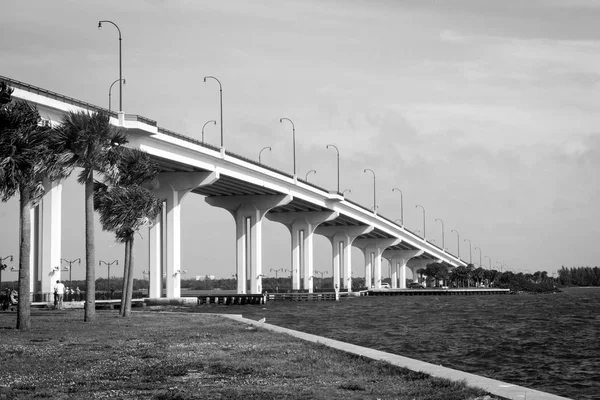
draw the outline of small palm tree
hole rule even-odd
[[[155,220],[162,210],[162,201],[156,198],[148,188],[155,182],[159,170],[147,154],[135,149],[121,148],[111,154],[114,156],[110,163],[109,173],[106,174],[106,183],[96,183],[94,190],[94,201],[95,209],[100,213],[100,221],[104,230],[115,232],[117,241],[125,244],[123,291],[120,314],[124,317],[130,316],[133,285],[133,246],[135,233],[144,226],[148,226]]]
[[[62,124],[60,129],[61,139],[64,146],[72,155],[72,164],[82,169],[78,178],[79,183],[85,185],[85,228],[86,250],[86,289],[84,321],[96,321],[95,304],[95,262],[93,201],[94,185],[94,171],[105,171],[110,152],[116,147],[127,142],[125,135],[120,131],[110,125],[108,115],[103,113],[89,113],[81,111],[79,112],[71,112],[63,117]]]
[[[0,199],[6,201],[19,193],[20,230],[19,269],[19,290],[20,296],[17,314],[17,328],[21,330],[29,330],[31,326],[30,313],[30,276],[29,272],[30,248],[30,210],[41,198],[44,192],[42,181],[46,179],[51,180],[61,179],[70,172],[66,164],[69,156],[63,152],[54,129],[42,120],[36,108],[23,101],[0,103]],[[5,101],[12,91],[4,85],[0,85],[0,97]]]

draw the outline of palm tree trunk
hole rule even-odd
[[[125,309],[123,317],[130,317],[131,313],[132,302],[133,284],[134,276],[133,272],[134,268],[134,260],[133,249],[134,237],[133,234],[128,242],[130,255],[129,260],[128,283],[127,295]]]
[[[85,184],[85,222],[86,254],[86,294],[84,322],[93,322],[96,320],[95,299],[95,254],[94,231],[93,183],[93,172],[90,172]]]
[[[128,240],[126,240],[124,244],[125,251],[123,275],[122,286],[121,304],[120,306],[119,315],[124,318],[125,314],[126,302],[128,290],[128,281],[130,264],[129,262],[131,253]]]
[[[30,189],[25,185],[20,185],[20,239],[19,262],[19,297],[17,311],[17,330],[27,331],[31,329],[30,304],[30,267],[31,221],[30,214],[31,206]]]

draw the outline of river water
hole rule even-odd
[[[236,313],[254,319],[266,318],[268,323],[409,357],[575,399],[600,399],[600,288],[567,288],[563,293],[538,295],[454,296],[400,296],[345,298],[338,302],[270,302],[264,306],[205,306],[197,308],[198,312]]]

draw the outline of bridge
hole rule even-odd
[[[159,186],[154,192],[165,204],[163,215],[150,229],[149,294],[151,298],[161,297],[161,271],[166,272],[166,298],[179,298],[181,271],[181,199],[190,194],[198,194],[210,205],[228,210],[234,219],[236,228],[236,265],[238,294],[259,294],[262,290],[262,222],[264,218],[284,224],[290,230],[292,284],[293,290],[313,292],[313,238],[315,234],[326,236],[332,245],[333,281],[341,288],[351,291],[351,245],[361,249],[365,259],[365,281],[368,287],[381,288],[382,276],[382,258],[388,259],[392,268],[392,288],[405,289],[407,268],[416,278],[418,269],[432,263],[440,263],[449,268],[467,265],[462,260],[371,209],[349,200],[341,193],[324,189],[292,175],[272,168],[250,159],[158,126],[157,122],[141,116],[109,111],[100,107],[18,81],[0,76],[0,80],[14,88],[13,98],[25,100],[36,105],[42,117],[55,125],[70,111],[104,112],[110,115],[111,124],[127,130],[130,147],[146,151],[160,167]],[[30,263],[32,292],[52,293],[52,283],[58,278],[61,253],[61,182],[48,182],[43,200],[32,213],[32,258]],[[41,287],[34,287],[39,278]]]

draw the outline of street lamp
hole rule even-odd
[[[275,272],[276,277],[275,275],[276,281],[278,278],[278,272],[280,272],[284,271],[284,268],[276,269],[272,269],[271,267],[270,271],[273,272]]]
[[[415,205],[415,208],[419,208],[419,206],[422,210],[423,216],[423,239],[426,239],[426,223],[425,214],[425,210],[424,206],[420,205]]]
[[[7,265],[3,263],[4,261],[5,260],[10,259],[11,262],[13,262],[13,256],[11,255],[1,258],[0,259],[0,285],[1,287],[2,277],[2,271],[6,269],[7,267]]]
[[[330,148],[331,147],[335,149],[337,154],[337,191],[339,194],[340,188],[340,175],[339,150],[336,146],[332,144],[328,144],[327,146],[326,144],[326,148]]]
[[[121,81],[121,79],[117,79],[110,85],[109,90],[109,108],[108,106],[109,113],[110,115],[111,109],[111,92],[113,85],[117,82]],[[126,80],[124,79],[122,79],[123,82],[121,83],[126,84]]]
[[[489,264],[489,268],[491,271],[491,264],[492,262],[490,257],[486,255],[485,257],[484,255],[484,258],[488,258]]]
[[[468,239],[464,239],[465,242],[469,242],[469,251],[470,249],[469,253],[470,257],[469,258],[469,264],[472,264],[472,248],[471,248],[472,246],[471,241]]]
[[[120,94],[119,92],[120,100],[119,107],[121,112],[123,111],[122,102],[122,86],[124,82],[122,78],[122,37],[120,29],[114,22],[107,20],[103,20],[98,22],[98,29],[102,29],[102,23],[104,22],[109,23],[116,27],[118,31],[119,37],[119,72],[120,90]]]
[[[223,106],[222,85],[221,83],[216,77],[212,76],[205,76],[204,79],[205,84],[208,78],[209,79],[213,79],[217,82],[219,86],[220,102],[220,120],[221,140],[221,149],[224,149],[224,145],[223,126]]]
[[[479,250],[479,261],[480,261],[479,265],[482,269],[482,255],[481,248],[477,247],[475,247],[475,250]]]
[[[72,264],[76,262],[81,263],[81,259],[79,258],[72,260],[68,260],[61,258],[61,261],[63,261],[69,264],[69,287],[72,287]]]
[[[313,170],[308,171],[305,177],[305,181],[308,181],[308,177],[310,173],[315,173],[315,175],[317,171],[313,169]]]
[[[459,260],[460,258],[460,239],[459,232],[453,229],[450,231],[456,233],[457,237],[457,256]]]
[[[264,150],[268,149],[270,151],[273,149],[269,146],[265,146],[267,147],[262,148],[259,153],[258,159],[259,165],[261,162],[261,155]]]
[[[103,264],[107,266],[108,268],[108,277],[107,281],[108,291],[110,294],[110,269],[111,265],[115,264],[118,265],[118,260],[115,260],[109,263],[101,260],[99,262],[99,266],[101,266]],[[112,294],[111,297],[112,299]]]
[[[400,194],[400,202],[401,214],[400,221],[401,221],[400,225],[403,226],[403,194],[401,190],[397,188],[392,188],[392,192],[394,191],[398,191]]]
[[[346,190],[342,191],[342,195],[343,197],[346,192],[351,193],[352,193],[351,190],[352,189],[344,189]]]
[[[444,228],[444,223],[442,219],[437,218],[433,221],[439,221],[441,224],[441,231],[442,245],[442,249],[445,250],[445,245]]]
[[[202,128],[202,143],[206,142],[205,141],[205,139],[204,130],[206,125],[212,122],[215,126],[216,125],[216,121],[215,120],[212,120],[205,122]]]
[[[373,205],[374,203],[373,208],[374,213],[377,213],[376,194],[376,176],[374,171],[370,169],[364,169],[364,173],[367,173],[365,172],[370,171],[373,175]]]
[[[281,124],[285,119],[291,123],[293,132],[293,171],[294,179],[296,176],[296,141],[295,130],[295,126],[292,120],[288,118],[284,117],[279,119]]]

